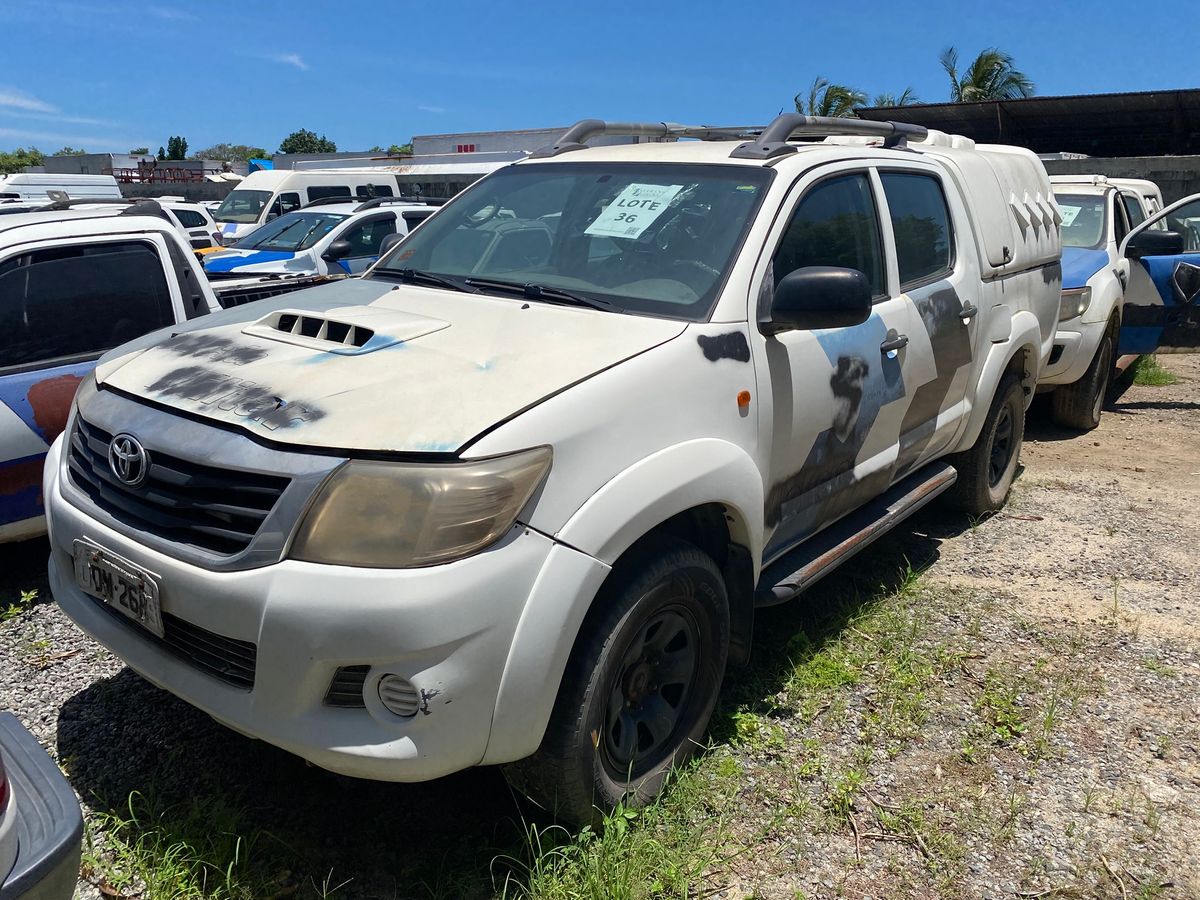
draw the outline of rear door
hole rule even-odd
[[[1148,219],[1130,233],[1120,246],[1121,257],[1129,257],[1130,264],[1118,353],[1123,354],[1144,354],[1158,352],[1200,352],[1200,193],[1183,199]],[[1161,253],[1138,250],[1139,236],[1149,231],[1176,233],[1181,238],[1182,252]]]
[[[358,220],[335,236],[333,240],[347,240],[353,248],[349,255],[330,263],[331,271],[335,273],[340,269],[347,274],[357,274],[363,272],[378,259],[381,244],[384,238],[397,232],[395,213],[391,212]]]

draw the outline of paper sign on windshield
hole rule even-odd
[[[1070,227],[1076,219],[1082,208],[1083,207],[1065,205],[1060,203],[1059,207],[1062,217],[1062,227]]]
[[[621,238],[637,238],[667,209],[672,199],[683,189],[683,185],[658,185],[633,183],[627,186],[600,214],[585,230],[585,234]]]

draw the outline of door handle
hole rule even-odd
[[[894,338],[883,341],[880,346],[881,353],[889,354],[898,351],[906,346],[909,342],[908,336],[901,334]]]
[[[967,301],[960,311],[960,317],[964,323],[968,321],[979,313],[979,309],[969,301]]]

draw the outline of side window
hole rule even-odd
[[[308,187],[307,191],[309,202],[319,199],[330,197],[351,197],[351,191],[349,187],[344,185],[314,185]]]
[[[1119,201],[1119,195],[1114,195],[1113,202],[1113,206],[1115,241],[1119,245],[1130,231],[1130,226],[1129,221],[1126,215],[1124,204]]]
[[[1120,196],[1128,217],[1130,228],[1136,227],[1144,221],[1146,217],[1142,209],[1140,201],[1135,195],[1123,193]]]
[[[945,196],[941,183],[934,177],[928,175],[890,172],[880,174],[891,218],[896,246],[899,279],[901,290],[948,274],[953,266],[953,235]]]
[[[350,228],[343,234],[342,239],[348,240],[354,248],[347,258],[354,258],[378,255],[380,245],[385,236],[396,233],[395,219],[390,218],[371,220]]]
[[[831,178],[816,185],[800,200],[773,258],[774,279],[776,285],[790,272],[806,266],[833,266],[857,269],[866,275],[876,297],[886,294],[882,247],[877,212],[868,177],[863,172]]]
[[[280,214],[285,214],[300,208],[302,204],[299,193],[295,192],[287,192],[279,195],[278,200]]]
[[[368,185],[358,185],[355,189],[355,194],[357,198],[366,200],[376,197],[390,197],[394,195],[389,185],[374,184]]]
[[[1185,252],[1195,252],[1200,251],[1200,199],[1180,206],[1165,217],[1168,230],[1176,232],[1183,236]]]
[[[161,260],[152,245],[140,242],[116,242],[51,248],[18,255],[0,263],[0,368],[94,355],[175,321],[169,291]]]
[[[407,231],[410,232],[433,213],[433,209],[426,211],[407,211],[402,213],[402,217],[406,224]]]
[[[175,208],[172,211],[182,227],[187,228],[202,228],[206,226],[206,221],[203,215],[194,210]]]

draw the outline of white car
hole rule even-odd
[[[435,211],[435,206],[407,198],[380,198],[363,202],[346,203],[331,199],[316,201],[299,210],[277,217],[243,237],[227,249],[207,254],[204,260],[205,273],[214,278],[275,274],[348,275],[361,273],[377,260],[385,240],[394,235],[404,236]]]
[[[192,248],[197,250],[223,246],[220,231],[210,209],[203,204],[190,202],[176,196],[155,198],[187,238]]]
[[[341,774],[396,781],[423,781],[478,764],[503,764],[520,790],[576,822],[621,802],[646,803],[702,740],[728,665],[748,658],[755,607],[787,601],[943,491],[975,515],[1003,505],[1017,468],[1026,408],[1051,347],[1060,297],[1058,214],[1042,162],[1019,147],[988,147],[912,125],[784,115],[760,130],[581,121],[555,145],[472,185],[359,277],[230,310],[111,352],[80,390],[67,432],[48,459],[44,486],[51,532],[50,585],[64,612],[137,671],[227,724]],[[703,139],[587,147],[589,136],[629,133]]]
[[[1120,247],[1127,235],[1162,208],[1161,194],[1154,183],[1142,180],[1110,179],[1103,175],[1052,176],[1053,190],[1062,215],[1063,257],[1063,295],[1052,354],[1038,386],[1042,392],[1051,390],[1054,417],[1061,425],[1081,430],[1091,430],[1099,424],[1120,341],[1126,288],[1129,281],[1131,261],[1123,256]]]

